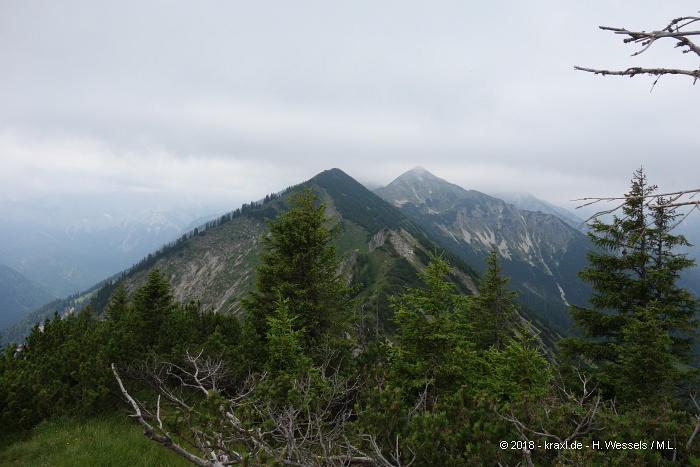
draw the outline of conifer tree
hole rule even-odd
[[[266,336],[268,345],[268,367],[274,376],[284,371],[296,377],[301,370],[310,368],[309,358],[303,354],[303,349],[298,337],[306,330],[302,329],[295,330],[295,323],[296,317],[290,316],[288,304],[289,299],[283,299],[280,294],[274,313],[267,320],[269,328]]]
[[[409,289],[397,299],[393,297],[391,305],[394,310],[394,318],[398,326],[397,344],[390,349],[391,369],[394,384],[414,395],[428,387],[430,395],[434,398],[440,393],[457,389],[467,381],[474,358],[473,346],[467,339],[472,326],[469,320],[470,298],[454,293],[454,285],[446,279],[450,269],[449,261],[439,256],[433,258],[420,277],[425,286]]]
[[[120,282],[117,288],[112,295],[106,308],[107,318],[110,320],[118,322],[125,318],[128,314],[129,310],[129,298],[128,293],[122,281]]]
[[[153,346],[158,340],[160,328],[168,317],[177,306],[169,283],[158,267],[150,269],[145,283],[133,292],[131,312],[134,319],[132,325],[136,325],[135,336],[138,341],[135,345],[139,348],[147,348]]]
[[[681,365],[691,362],[690,346],[695,340],[697,323],[696,314],[700,309],[698,300],[688,291],[677,284],[680,272],[693,265],[693,261],[675,251],[676,247],[688,244],[683,236],[670,234],[675,213],[658,205],[650,206],[648,200],[657,188],[649,184],[642,168],[634,172],[630,190],[626,195],[621,217],[613,216],[612,222],[605,223],[597,219],[592,222],[589,238],[596,248],[587,253],[589,264],[578,275],[593,286],[593,294],[589,299],[590,307],[571,306],[571,317],[583,336],[563,339],[561,345],[566,355],[581,358],[589,364],[606,390],[624,401],[635,402],[645,395],[640,392],[640,374],[645,374],[646,401],[654,399],[656,395],[669,394],[667,389],[683,380]]]
[[[494,345],[484,352],[484,358],[487,372],[484,376],[484,382],[488,392],[501,400],[512,400],[523,399],[527,397],[544,397],[549,391],[549,384],[553,377],[552,371],[547,360],[537,347],[535,339],[529,335],[529,330],[523,327],[518,327],[516,334],[505,342],[502,350],[498,350]]]
[[[336,339],[344,335],[351,316],[353,302],[350,298],[351,290],[341,272],[341,260],[332,242],[341,234],[342,226],[326,216],[326,206],[309,187],[290,198],[292,209],[280,214],[273,220],[267,220],[270,234],[262,237],[263,249],[257,269],[256,290],[243,300],[243,305],[248,314],[246,321],[247,333],[253,333],[261,343],[255,351],[267,348],[266,342],[270,328],[270,318],[275,316],[280,304],[280,297],[284,302],[298,339],[303,348],[308,349],[326,339]]]
[[[476,306],[474,310],[475,314],[474,340],[478,348],[483,349],[493,346],[498,350],[502,349],[509,328],[515,320],[518,306],[516,302],[517,292],[508,288],[509,278],[501,275],[501,267],[498,252],[494,248],[486,259],[488,266],[481,279],[480,288],[480,294],[477,298]]]

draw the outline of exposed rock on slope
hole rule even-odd
[[[415,168],[399,177],[386,187],[375,190],[377,194],[397,207],[431,236],[440,240],[444,245],[481,270],[486,266],[483,259],[491,249],[496,249],[503,260],[503,273],[511,278],[512,287],[521,290],[523,300],[542,316],[552,320],[565,329],[569,326],[567,306],[570,302],[584,303],[589,290],[576,278],[576,273],[584,264],[588,241],[584,234],[570,226],[554,215],[518,209],[514,206],[501,200],[473,190],[466,190],[437,177],[422,168]]]

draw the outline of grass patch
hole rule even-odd
[[[181,457],[145,437],[139,425],[121,415],[114,415],[82,421],[65,418],[43,422],[29,432],[22,441],[16,442],[0,452],[0,465],[33,466],[110,466],[119,467],[127,465],[134,466],[170,466],[175,467],[192,465]]]
[[[338,252],[342,254],[349,251],[355,250],[359,250],[360,253],[368,253],[368,240],[369,232],[365,229],[352,222],[347,220],[342,220],[343,230],[343,234],[332,243],[337,246]]]

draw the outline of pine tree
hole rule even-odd
[[[450,262],[439,256],[433,258],[420,277],[425,286],[409,289],[398,298],[392,298],[391,305],[394,310],[394,319],[398,326],[397,344],[390,349],[391,371],[394,385],[403,389],[410,394],[416,395],[427,387],[433,401],[438,395],[455,390],[465,383],[471,373],[470,366],[474,364],[473,345],[467,340],[472,327],[469,318],[470,297],[462,296],[454,292],[454,285],[446,279],[450,269]]]
[[[150,270],[145,283],[136,289],[133,294],[131,312],[133,319],[131,325],[136,327],[134,334],[136,339],[135,346],[139,348],[149,348],[157,343],[159,336],[159,331],[164,322],[177,306],[169,283],[162,272],[157,267]]]
[[[670,233],[675,216],[674,212],[658,206],[649,206],[648,199],[657,187],[649,185],[643,170],[639,169],[634,173],[630,190],[626,195],[621,217],[613,216],[611,224],[595,219],[588,236],[595,247],[587,253],[589,265],[578,274],[581,278],[592,285],[593,293],[589,299],[590,307],[571,306],[571,317],[583,336],[563,339],[561,345],[566,355],[581,358],[584,363],[589,363],[605,389],[624,401],[634,402],[644,395],[635,386],[639,387],[641,374],[645,374],[646,400],[652,400],[680,382],[684,376],[680,366],[691,361],[690,345],[695,341],[697,320],[694,316],[700,308],[698,300],[677,284],[680,272],[694,264],[685,255],[675,252],[675,247],[688,244],[684,237]]]
[[[325,339],[338,339],[344,336],[350,319],[353,302],[350,298],[351,290],[341,272],[341,260],[332,242],[341,234],[342,226],[326,216],[326,207],[309,187],[290,198],[292,209],[278,215],[275,220],[267,220],[270,234],[262,237],[263,249],[257,269],[256,290],[243,300],[243,305],[248,314],[246,321],[246,333],[253,333],[260,345],[253,351],[259,353],[266,345],[271,320],[279,308],[280,296],[284,302],[300,343],[307,351]]]
[[[118,322],[125,318],[129,312],[129,298],[128,293],[123,283],[121,281],[112,295],[106,309],[107,319]]]
[[[501,276],[501,267],[498,252],[494,248],[486,259],[488,266],[481,279],[480,288],[480,294],[477,298],[476,306],[474,310],[475,315],[474,340],[478,348],[485,349],[493,346],[498,350],[502,349],[509,328],[515,320],[518,307],[516,301],[518,292],[508,289],[510,278]]]

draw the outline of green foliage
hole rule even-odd
[[[508,341],[502,350],[492,347],[485,351],[486,372],[484,381],[487,392],[502,401],[527,398],[535,398],[545,396],[549,391],[553,375],[548,361],[534,345],[534,339],[528,337],[525,330],[521,329],[515,338]]]
[[[453,284],[446,279],[450,268],[449,262],[440,257],[434,257],[424,273],[420,274],[424,287],[408,288],[408,292],[393,300],[394,318],[398,326],[397,345],[390,349],[391,371],[394,384],[410,394],[417,395],[423,388],[428,388],[433,398],[444,391],[451,391],[468,382],[474,358],[473,348],[466,338],[470,329],[468,318],[468,309],[470,305],[468,298],[453,293]]]
[[[693,261],[676,252],[674,248],[687,244],[685,237],[669,233],[676,213],[664,208],[649,206],[646,197],[653,193],[657,187],[649,185],[643,172],[640,168],[635,173],[622,209],[623,217],[614,216],[610,224],[595,219],[588,236],[597,248],[588,253],[589,265],[580,272],[580,277],[592,285],[591,308],[571,306],[571,316],[584,337],[564,339],[561,344],[565,353],[591,363],[594,371],[607,392],[628,403],[635,403],[641,399],[654,401],[663,394],[669,396],[671,388],[676,387],[691,376],[691,371],[681,371],[681,366],[692,362],[691,345],[696,338],[698,321],[696,314],[700,309],[700,302],[687,291],[677,285],[680,272],[692,265]],[[654,379],[643,381],[639,376],[639,372],[648,370]]]
[[[27,340],[26,358],[14,358],[12,353],[6,352],[0,392],[4,399],[2,409],[2,421],[6,427],[27,428],[45,418],[58,414],[82,415],[100,412],[108,407],[108,398],[111,379],[103,360],[103,324],[95,319],[89,306],[76,316],[72,315],[62,319],[56,315],[53,320],[45,322],[41,331],[37,325]]]
[[[135,343],[138,348],[146,349],[156,344],[161,327],[169,316],[177,307],[168,282],[164,274],[157,267],[148,272],[147,281],[133,292],[131,312],[129,319],[133,328]]]
[[[268,220],[270,234],[262,238],[264,251],[260,256],[260,263],[257,267],[257,288],[242,302],[247,312],[247,328],[265,349],[271,318],[279,307],[279,296],[283,297],[293,320],[293,326],[305,351],[329,338],[336,339],[343,338],[349,327],[353,302],[350,298],[352,292],[340,270],[340,259],[332,242],[340,233],[341,226],[325,216],[326,207],[309,188],[297,194],[290,199],[293,208],[278,215],[274,221]]]
[[[312,361],[304,354],[302,345],[304,328],[296,330],[294,324],[297,317],[291,316],[288,305],[289,299],[282,298],[280,293],[277,302],[277,306],[272,316],[268,317],[267,321],[268,325],[267,338],[268,367],[274,375],[280,372],[286,372],[295,376],[300,374],[302,370],[310,368]]]
[[[106,315],[108,319],[116,322],[120,322],[128,317],[130,312],[129,305],[129,298],[128,293],[123,283],[120,282],[117,288],[112,295],[109,303],[106,308]]]
[[[481,279],[480,288],[480,294],[476,300],[476,305],[473,310],[475,326],[473,332],[473,339],[478,348],[485,349],[495,345],[497,350],[501,350],[509,329],[514,323],[518,306],[516,301],[518,292],[508,289],[509,278],[501,275],[500,259],[496,250],[491,250],[490,255],[486,258],[487,268]]]
[[[674,396],[674,390],[672,382],[679,379],[679,370],[675,367],[676,362],[670,350],[672,342],[671,336],[664,329],[664,324],[661,316],[652,304],[650,308],[641,310],[636,313],[635,319],[630,321],[621,331],[622,341],[626,344],[620,349],[618,362],[611,364],[617,377],[613,382],[616,392],[623,401],[636,401],[648,404],[656,405]]]
[[[358,416],[357,426],[364,439],[374,439],[382,449],[382,455],[388,459],[398,456],[402,464],[447,466],[478,465],[514,465],[520,460],[519,451],[503,450],[498,444],[500,440],[514,438],[508,423],[496,414],[492,397],[483,392],[479,392],[467,387],[461,387],[450,396],[439,399],[429,408],[421,399],[416,403],[408,403],[400,388],[388,386],[379,387],[375,386],[364,392],[356,409]]]

